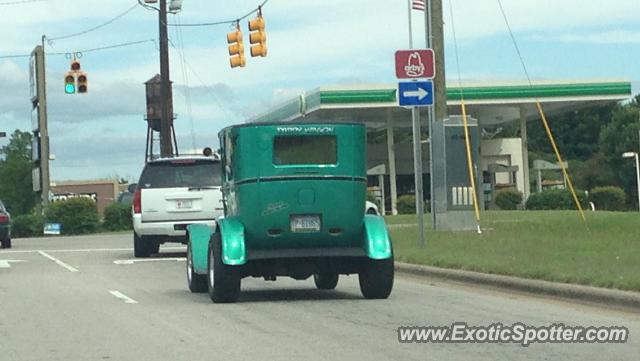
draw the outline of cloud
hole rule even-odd
[[[588,33],[566,33],[559,36],[557,40],[567,43],[579,43],[602,44],[640,44],[640,31],[613,30],[609,31]]]

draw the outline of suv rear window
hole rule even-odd
[[[140,187],[145,188],[162,188],[185,187],[200,187],[221,186],[221,167],[220,162],[216,162],[205,160],[181,159],[174,159],[176,160],[157,162],[151,162],[146,165],[142,173],[139,183]]]
[[[337,163],[337,140],[335,135],[302,135],[300,136],[276,136],[274,139],[273,161],[275,165],[328,165]]]

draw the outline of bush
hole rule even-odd
[[[85,234],[97,231],[99,224],[99,217],[95,202],[87,198],[71,198],[66,200],[54,202],[47,208],[45,216],[47,222],[58,223],[62,223],[62,234]]]
[[[496,191],[495,203],[500,209],[505,210],[516,210],[518,205],[522,203],[523,196],[522,193],[513,188],[507,188]]]
[[[569,190],[561,189],[552,189],[548,190],[544,190],[543,192],[530,195],[526,203],[526,210],[572,210],[576,209],[572,194]],[[577,196],[580,203],[583,208],[587,206],[587,198],[583,191],[576,190]]]
[[[12,218],[12,237],[34,237],[43,235],[44,220],[42,216],[34,214],[29,214],[27,215],[20,215]]]
[[[590,200],[595,204],[596,210],[620,211],[625,209],[626,196],[624,191],[621,188],[613,186],[608,186],[604,187],[594,187],[590,193]]]
[[[132,221],[131,205],[129,205],[118,203],[113,203],[105,208],[104,213],[104,217],[103,228],[113,231],[124,230],[129,230],[133,228]]]
[[[415,214],[416,212],[415,201],[415,196],[413,195],[403,195],[397,198],[397,200],[396,207],[397,205],[397,210],[399,214]]]

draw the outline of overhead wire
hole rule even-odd
[[[179,26],[176,30],[178,41],[179,48],[178,50],[183,79],[185,86],[184,90],[185,94],[185,98],[187,111],[187,115],[189,119],[191,135],[192,145],[192,149],[196,150],[196,141],[194,123],[192,111],[191,92],[189,80],[188,72],[186,68],[185,61],[184,40],[182,35],[182,31]],[[180,16],[181,15],[177,15],[178,24],[181,21]]]
[[[62,36],[54,37],[45,37],[49,42],[66,39],[83,35],[99,29],[111,24],[112,23],[125,16],[140,6],[137,4],[134,5],[118,15],[103,23],[85,30],[71,34]]]
[[[156,39],[148,39],[146,40],[135,41],[129,42],[116,44],[99,47],[73,51],[65,52],[46,52],[45,55],[53,56],[62,55],[66,55],[72,53],[87,53],[106,50],[137,45],[140,44],[152,42],[152,43],[156,43]],[[15,58],[27,58],[31,56],[31,54],[19,54],[15,55],[4,55],[0,56],[0,59]]]
[[[171,24],[167,24],[168,26],[179,27],[201,27],[222,25],[229,24],[234,24],[249,17],[250,16],[260,11],[262,7],[264,7],[270,0],[265,0],[255,8],[244,15],[235,19],[218,21],[214,22],[197,23],[177,24],[173,23]]]
[[[480,215],[477,192],[476,179],[476,175],[474,171],[470,140],[470,139],[466,105],[464,99],[464,91],[462,85],[460,62],[459,52],[455,27],[454,14],[453,0],[449,0],[450,13],[452,33],[454,41],[454,45],[456,62],[459,88],[460,88],[461,104],[463,123],[465,146],[469,179],[471,185],[475,219],[476,219],[477,230],[478,234],[482,233],[480,225]]]
[[[588,228],[584,211],[577,196],[573,183],[566,168],[567,168],[560,153],[548,123],[546,116],[539,98],[536,93],[534,95],[537,109],[541,118],[545,131],[554,151],[560,167],[570,189],[573,198],[582,220],[585,225]],[[530,88],[533,88],[533,83],[516,39],[509,22],[501,0],[497,0],[501,13],[522,66]]]
[[[11,5],[17,5],[30,3],[48,1],[46,0],[17,0],[19,1],[0,2],[0,6]]]
[[[195,69],[188,61],[185,57],[184,62],[187,67],[196,78],[204,89],[211,94],[214,101],[219,108],[228,115],[231,120],[237,118],[237,114],[233,113],[223,106],[221,101],[218,99],[219,95],[212,89],[206,83]],[[178,49],[173,42],[169,38],[169,43],[174,49]]]

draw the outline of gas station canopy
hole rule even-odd
[[[542,103],[546,114],[550,116],[602,103],[622,101],[631,98],[631,83],[627,81],[613,81],[579,81],[569,82],[547,81],[534,81],[531,85],[527,83],[475,84],[465,84],[460,87],[447,87],[447,102],[449,113],[453,115],[460,114],[460,102],[464,99],[468,114],[479,120],[479,126],[487,126],[521,119],[521,110],[528,120],[540,118],[535,105],[537,98]],[[394,84],[374,85],[365,84],[349,86],[321,87],[282,104],[261,115],[248,120],[250,122],[307,120],[340,121],[361,121],[371,128],[383,128],[389,119],[395,127],[411,127],[410,110],[398,106],[397,88]]]

